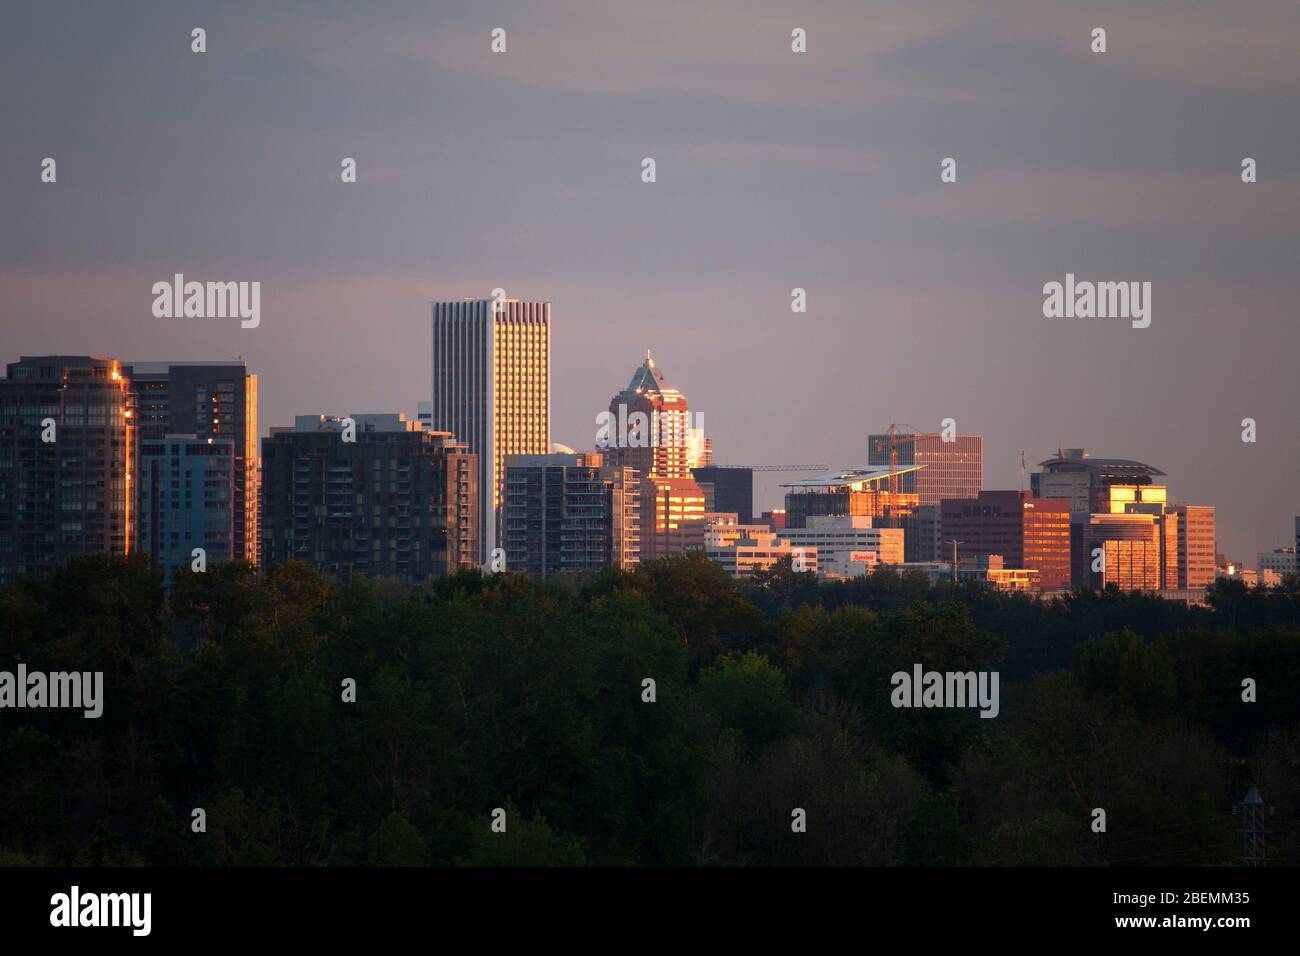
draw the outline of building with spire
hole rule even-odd
[[[705,447],[698,414],[693,417],[683,393],[668,383],[648,348],[643,364],[636,369],[627,387],[613,397],[597,438],[597,448],[612,465],[632,468],[640,479],[640,547],[642,560],[663,557],[684,551],[683,524],[701,520],[705,510],[705,495],[693,477],[691,469],[699,460],[699,450]]]

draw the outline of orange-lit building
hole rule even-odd
[[[784,485],[788,490],[785,499],[785,528],[803,528],[811,516],[838,516],[871,517],[875,527],[898,527],[920,505],[917,493],[890,492],[887,487],[892,476],[906,476],[923,466],[912,465],[893,468],[889,466],[869,466],[845,470]]]
[[[1019,491],[981,491],[977,498],[949,499],[941,503],[941,537],[944,547],[957,540],[958,561],[1000,554],[1005,567],[1037,571],[1036,584],[1043,590],[1068,590],[1071,586],[1071,535],[1070,502],[1064,499],[1041,499]]]
[[[605,423],[597,437],[597,447],[611,464],[633,468],[640,479],[640,556],[643,561],[684,552],[698,530],[690,524],[700,521],[706,509],[706,495],[691,474],[697,461],[695,449],[703,442],[702,430],[695,424],[683,393],[668,383],[648,350],[643,364],[636,369],[627,387],[612,398]]]
[[[551,303],[507,299],[468,299],[459,302],[432,302],[432,381],[426,428],[449,433],[477,454],[480,527],[480,563],[488,563],[493,549],[500,547],[507,455],[546,455],[550,450],[550,353]]]

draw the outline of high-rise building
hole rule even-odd
[[[1035,497],[1069,500],[1072,519],[1075,523],[1084,524],[1092,514],[1123,513],[1129,504],[1164,504],[1163,496],[1157,503],[1154,492],[1146,492],[1145,487],[1154,485],[1153,479],[1166,473],[1144,463],[1125,459],[1094,459],[1082,448],[1060,448],[1057,457],[1038,463],[1042,471],[1030,475],[1032,491]]]
[[[263,443],[264,480],[263,547],[268,566],[290,559],[308,561],[329,574],[347,576],[356,573],[393,577],[415,585],[431,575],[449,573],[462,565],[478,563],[478,461],[475,455],[446,432],[428,432],[401,414],[353,415],[354,441],[347,441],[347,420],[323,416],[297,416],[293,428],[273,428]]]
[[[163,438],[140,441],[136,529],[137,548],[149,555],[151,566],[163,570],[168,581],[178,568],[183,570],[191,566],[194,548],[203,548],[205,563],[232,560],[235,537],[234,483],[235,447],[231,439],[198,438],[192,435],[168,435]]]
[[[1164,569],[1168,553],[1168,544],[1164,526],[1158,516],[1142,512],[1100,513],[1090,515],[1087,523],[1081,526],[1081,548],[1074,565],[1081,577],[1079,583],[1096,590],[1112,584],[1122,590],[1158,590],[1168,585]]]
[[[258,380],[242,360],[211,362],[136,362],[122,366],[134,392],[139,424],[139,441],[159,441],[172,434],[190,434],[201,440],[230,441],[233,451],[231,475],[233,534],[229,557],[256,563],[260,560],[259,512],[261,471],[258,453]]]
[[[900,466],[917,466],[916,470],[900,470],[897,491],[904,494],[917,494],[920,506],[939,506],[944,499],[976,498],[982,488],[982,437],[977,435],[955,435],[952,441],[944,441],[940,434],[919,435],[900,432],[891,437],[887,434],[872,434],[868,440],[868,464],[874,466],[890,466],[892,446],[897,456],[896,464]]]
[[[950,542],[957,541],[958,560],[995,554],[1002,556],[1006,568],[1038,570],[1038,584],[1044,590],[1065,590],[1071,587],[1071,543],[1069,502],[1065,500],[1035,498],[1022,491],[982,491],[975,499],[946,499],[941,506],[941,538],[945,547],[951,548]]]
[[[95,553],[126,555],[133,547],[135,426],[134,397],[119,361],[103,356],[28,356],[7,365],[7,377],[0,381],[0,585],[19,576],[42,574],[76,556]]]
[[[544,579],[560,573],[598,570],[611,566],[628,569],[638,563],[640,530],[638,480],[633,469],[621,466],[604,466],[601,454],[557,454],[512,456],[506,458],[506,491],[503,512],[503,544],[506,554],[506,570],[523,572],[535,579]]]
[[[1214,506],[1177,503],[1169,508],[1165,517],[1165,521],[1176,521],[1178,549],[1177,589],[1203,589],[1215,581],[1216,511]]]
[[[478,514],[482,516],[479,562],[487,564],[493,549],[499,547],[499,518],[504,496],[505,458],[509,455],[547,454],[550,449],[550,353],[551,307],[549,302],[526,302],[518,300],[466,299],[459,302],[432,302],[432,397],[428,410],[428,427],[454,435],[478,456]]]
[[[753,470],[749,468],[738,468],[711,466],[692,469],[692,476],[704,494],[706,512],[734,512],[741,524],[751,524],[753,509]]]
[[[681,553],[686,546],[682,525],[699,519],[706,510],[704,492],[692,476],[692,467],[704,447],[702,434],[683,394],[668,383],[647,349],[645,360],[635,371],[627,387],[613,397],[609,406],[607,422],[597,437],[597,450],[603,452],[610,463],[634,469],[640,479],[641,559],[648,560]]]
[[[687,401],[678,389],[669,384],[648,349],[644,363],[636,369],[627,387],[613,397],[609,406],[609,428],[598,439],[597,450],[606,453],[612,463],[633,467],[643,477],[691,479],[693,420]]]

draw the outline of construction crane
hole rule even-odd
[[[823,463],[816,464],[747,464],[718,466],[716,467],[746,469],[758,472],[829,471],[830,465]]]
[[[898,431],[899,425],[891,422],[887,431],[888,439],[876,439],[874,451],[879,452],[887,447],[889,456],[889,468],[888,489],[891,501],[897,493],[897,473],[898,457],[897,448],[900,443],[910,442],[914,443],[918,440],[941,437],[940,432],[921,433],[913,426],[903,423],[901,427],[909,429],[912,433],[899,435]]]

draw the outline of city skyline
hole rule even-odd
[[[23,356],[21,361],[28,362],[35,360],[70,359],[76,364],[86,361],[95,362],[107,362],[121,369],[121,378],[130,386],[133,396],[132,408],[137,420],[132,427],[147,426],[151,419],[158,419],[158,412],[150,410],[159,401],[151,396],[161,383],[165,385],[169,375],[196,373],[201,377],[223,368],[243,370],[241,377],[248,380],[248,416],[256,423],[258,415],[257,385],[258,374],[249,370],[247,364],[241,361],[209,361],[185,359],[153,362],[123,361],[113,356],[92,355],[72,356]],[[1157,476],[1164,476],[1162,471],[1137,461],[1126,459],[1095,458],[1087,449],[1060,447],[1056,455],[1036,464],[1039,469],[1048,468],[1032,473],[1024,472],[1021,477],[1022,484],[1029,482],[1036,491],[1040,481],[1050,481],[1051,466],[1070,462],[1072,457],[1076,460],[1134,469],[1144,474],[1151,473]],[[597,440],[584,447],[580,442],[575,450],[580,454],[599,453],[603,450],[619,454],[652,452],[658,457],[666,448],[670,449],[678,447],[679,441],[670,430],[667,439],[650,430],[646,434],[647,448],[641,449],[635,447],[619,448],[617,442],[605,450]],[[420,426],[431,432],[446,431],[451,435],[453,440],[461,440],[454,430],[440,426],[432,421],[433,413],[432,403],[422,400],[419,405],[419,415],[410,414],[403,408],[367,413],[366,417],[404,417],[410,424],[406,427],[414,427],[418,418]],[[1221,546],[1216,519],[1212,517],[1210,537],[1215,544],[1210,553],[1223,555],[1227,561],[1241,567],[1249,567],[1251,554],[1262,556],[1275,550],[1290,546],[1288,538],[1283,538],[1280,544],[1265,543],[1253,552],[1248,550],[1239,555]],[[889,468],[888,455],[881,443],[889,436],[879,434],[869,436],[870,458],[877,463],[865,470]],[[539,322],[544,328],[543,338],[547,343],[545,347],[547,365],[549,369],[550,302],[523,304],[536,308],[537,319],[528,318],[526,322]],[[196,438],[192,428],[190,432],[155,425],[152,429],[148,428],[141,434],[140,440],[168,438]],[[1069,500],[1079,494],[1064,485],[1055,490],[1044,492],[1044,497],[1050,499]],[[286,427],[268,423],[264,432],[256,438],[259,453],[264,440],[286,430]],[[913,474],[916,468],[910,462],[896,464],[901,491],[905,479]],[[964,448],[964,442],[972,442],[977,449],[984,436],[973,435],[969,436],[954,436],[953,447]],[[645,361],[638,369],[638,374],[644,374],[648,370],[662,380],[662,375],[653,362],[648,349]],[[483,550],[479,552],[480,562],[485,566],[492,561],[492,547],[479,540]],[[563,443],[555,443],[544,452],[536,450],[525,454],[548,454],[569,447]],[[1211,501],[1197,505],[1190,505],[1195,509],[1208,509],[1212,516],[1220,507]],[[501,474],[504,481],[504,466],[511,455],[519,452],[501,451],[498,456],[502,463]],[[490,306],[491,300],[466,300],[467,305],[478,307]],[[305,416],[300,414],[294,416],[295,423],[299,426],[304,418],[322,417],[319,411]],[[611,401],[611,408],[616,407],[620,399],[626,400],[628,392],[626,388]],[[238,416],[239,420],[235,433],[236,437],[244,434],[242,421],[245,413],[241,411]],[[493,533],[493,524],[484,519],[482,537]],[[251,475],[248,479],[251,488],[260,485],[260,475]],[[1295,543],[1300,547],[1300,516],[1294,519],[1297,532]],[[755,488],[763,476],[762,471],[752,471],[752,477]],[[1014,493],[1009,489],[985,488],[979,492]],[[252,509],[251,519],[254,527],[258,524],[259,509]],[[957,501],[967,497],[973,499],[976,495],[959,495],[941,499]],[[796,484],[816,483],[831,476],[820,476]],[[436,339],[438,326],[437,309],[438,303],[434,303],[435,307],[434,333]],[[1074,504],[1076,512],[1082,507],[1085,516],[1089,509],[1076,500]],[[516,302],[510,308],[521,307],[519,315],[522,320],[527,310]],[[466,312],[466,318],[482,320],[485,316]],[[500,319],[510,324],[516,320],[507,317],[505,308]],[[198,429],[197,437],[202,440],[208,426]],[[229,415],[232,406],[222,405],[221,413]],[[789,499],[783,495],[777,503],[784,506]],[[666,385],[679,400],[681,395],[676,389]],[[245,478],[241,477],[235,483],[237,489]],[[139,414],[134,411],[137,400],[140,404]],[[241,394],[239,398],[241,409],[245,397]],[[199,396],[207,396],[200,385]],[[899,437],[912,437],[900,431]],[[654,550],[652,546],[647,557],[652,557]],[[166,403],[166,392],[162,391],[163,402]],[[548,407],[550,397],[548,392],[545,399]],[[325,411],[323,417],[328,417],[333,413]],[[1179,502],[1180,509],[1188,506],[1184,503]],[[227,396],[222,399],[228,403],[231,397]],[[211,422],[216,423],[222,419],[213,418]],[[1022,488],[1020,494],[1031,493]],[[834,469],[833,473],[845,471],[842,469]],[[472,414],[467,421],[476,420]],[[464,388],[457,385],[452,391]],[[1213,573],[1213,563],[1208,570]],[[7,380],[0,377],[0,384]],[[936,444],[934,448],[939,449],[942,445]],[[192,383],[187,383],[187,387],[193,387]],[[618,440],[624,442],[627,436]],[[1163,496],[1164,490],[1161,486],[1160,491]],[[134,378],[129,373],[137,373]],[[932,457],[937,452],[929,452]],[[634,375],[633,385],[637,381]],[[236,440],[235,448],[240,444]],[[598,434],[602,429],[596,428]],[[634,447],[638,442],[632,441]],[[707,435],[711,441],[713,436]],[[241,523],[237,520],[236,527]],[[217,428],[215,424],[209,427]],[[944,467],[941,462],[938,467]]]
[[[1175,478],[1180,499],[1218,504],[1221,550],[1242,560],[1291,540],[1300,442],[1286,415],[1296,391],[1286,357],[1299,347],[1296,211],[1300,209],[1300,150],[1294,125],[1275,122],[1300,86],[1300,71],[1285,42],[1300,17],[1293,3],[1259,3],[1247,21],[1189,12],[1171,29],[1164,14],[1105,3],[1048,10],[1014,0],[983,7],[825,4],[800,13],[810,52],[790,57],[788,11],[774,3],[626,11],[561,8],[549,16],[509,3],[488,13],[397,5],[377,19],[329,3],[308,23],[286,12],[218,11],[178,3],[128,26],[108,10],[83,10],[76,30],[41,8],[16,11],[10,36],[56,40],[66,56],[54,74],[37,44],[5,44],[0,73],[12,88],[30,88],[0,157],[0,199],[20,225],[0,238],[1,362],[42,354],[109,354],[126,360],[243,358],[261,378],[261,430],[307,412],[346,408],[415,410],[427,387],[427,303],[492,293],[556,303],[551,441],[590,447],[591,421],[629,360],[654,347],[707,420],[719,464],[784,460],[863,464],[866,435],[899,420],[936,430],[945,417],[984,439],[985,488],[1018,488],[1020,465],[1067,445],[1154,462]],[[1040,288],[1067,275],[1153,282],[1153,324],[1043,318]],[[262,282],[261,324],[153,316],[151,286],[175,275]],[[1104,70],[1085,42],[1098,17],[1111,32]],[[484,54],[496,18],[511,32],[507,55]],[[196,58],[185,40],[200,20],[210,33],[209,52]],[[776,479],[759,481],[756,511],[779,504]],[[1228,500],[1223,490],[1249,472],[1258,493]],[[358,182],[337,181],[343,156],[357,157]],[[1240,182],[1241,157],[1259,160],[1259,182]],[[43,156],[59,159],[58,183],[39,181]],[[957,157],[958,182],[940,184],[940,160]],[[644,156],[658,159],[656,183],[639,179]],[[807,290],[808,312],[790,313],[794,287]],[[1257,443],[1239,440],[1244,417],[1258,421]],[[751,387],[747,370],[766,367],[770,381]]]

